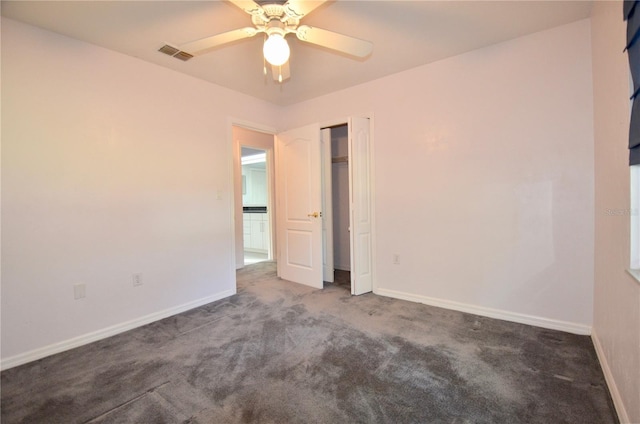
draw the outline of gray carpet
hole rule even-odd
[[[613,423],[618,422],[589,337],[535,328],[373,295],[350,296],[343,273],[337,283],[318,290],[276,279],[274,263],[258,263],[239,272],[237,295],[120,335],[9,370],[1,373],[1,423],[422,423]]]

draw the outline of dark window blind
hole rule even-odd
[[[638,6],[639,1],[633,0],[634,1],[625,0],[623,6],[624,19],[627,21],[627,44],[625,49],[628,55],[633,84],[632,107],[629,135],[630,165],[636,165],[640,164],[640,6]]]

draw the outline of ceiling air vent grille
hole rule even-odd
[[[159,51],[168,55],[172,56],[179,52],[180,50],[172,46],[168,45],[165,45],[159,49]]]
[[[169,45],[165,45],[158,50],[158,51],[183,61],[187,61],[193,57],[194,56],[186,52],[182,51],[175,47]]]
[[[186,61],[194,57],[190,54],[183,51],[181,51],[179,52],[172,57],[174,57],[183,61]]]

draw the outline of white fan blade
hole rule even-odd
[[[315,27],[311,27],[306,25],[301,25],[296,32],[297,37],[302,41],[318,45],[354,56],[362,58],[367,56],[372,53],[373,45],[371,42],[363,40]]]
[[[227,43],[254,36],[258,31],[252,27],[243,28],[234,30],[208,37],[181,45],[180,44],[179,49],[195,56],[203,54],[215,48]]]
[[[327,1],[325,0],[317,0],[313,1],[303,0],[288,0],[284,5],[284,10],[287,15],[293,18],[300,19],[314,10]]]
[[[251,0],[228,0],[232,3],[247,13],[251,15],[261,15],[265,12],[260,5],[255,2]]]
[[[290,78],[290,72],[289,61],[287,61],[281,66],[276,66],[272,65],[272,75],[274,80],[278,82],[282,82]],[[280,78],[281,75],[281,80]]]

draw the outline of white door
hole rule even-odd
[[[318,124],[281,133],[276,136],[276,186],[277,194],[276,227],[278,251],[277,266],[278,277],[317,288],[323,288],[322,227],[321,156],[320,129]]]
[[[351,206],[350,220],[351,254],[351,291],[353,295],[357,295],[372,291],[373,286],[372,269],[372,206],[371,197],[370,140],[369,119],[352,117],[349,121],[349,135],[348,139],[349,147],[350,202]]]
[[[328,127],[321,130],[322,158],[321,165],[322,163],[322,209],[323,213],[322,218],[323,246],[323,280],[327,282],[334,282],[334,252],[333,229],[332,180],[332,172],[331,131]]]

